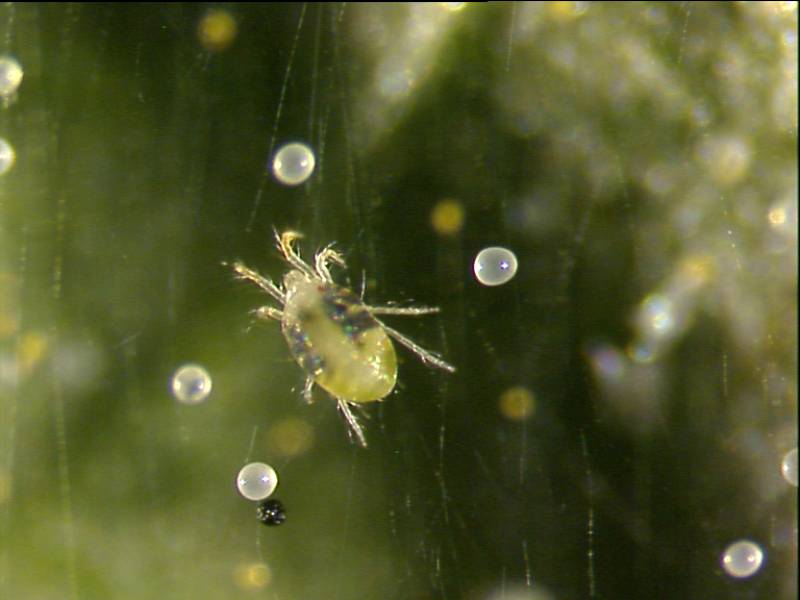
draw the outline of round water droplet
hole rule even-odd
[[[13,147],[4,139],[0,138],[0,175],[3,175],[9,171],[14,164],[16,156]]]
[[[511,280],[515,276],[518,265],[517,259],[513,252],[503,247],[489,247],[480,251],[476,257],[474,263],[474,272],[478,281],[484,285],[489,286],[496,286],[504,284]]]
[[[246,499],[258,501],[262,500],[270,496],[276,489],[278,482],[277,474],[273,468],[265,463],[257,462],[246,464],[237,474],[236,484],[239,491]]]
[[[277,180],[281,183],[291,186],[298,185],[304,182],[309,178],[313,171],[315,166],[315,158],[312,150],[304,144],[300,143],[290,143],[279,149],[273,160],[273,172]]]
[[[179,368],[172,377],[171,386],[173,394],[177,400],[185,404],[196,404],[202,402],[207,399],[212,389],[212,381],[210,376],[206,370],[201,366],[194,364],[188,364]]]
[[[7,98],[15,94],[21,83],[24,74],[20,64],[15,58],[8,56],[2,56],[0,59],[0,96]]]
[[[738,578],[745,578],[754,575],[760,568],[763,562],[763,552],[757,544],[748,540],[739,540],[726,548],[722,556],[721,561],[722,567],[730,576]]]
[[[796,447],[787,452],[782,461],[781,466],[782,475],[787,482],[796,487],[798,486],[798,475],[797,466],[798,452]]]

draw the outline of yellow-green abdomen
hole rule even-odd
[[[369,402],[379,400],[387,396],[395,386],[397,375],[397,362],[393,344],[381,325],[377,322],[363,303],[352,292],[335,285],[294,277],[287,286],[287,298],[284,308],[282,328],[292,354],[298,362],[318,384],[335,397],[354,402]]]

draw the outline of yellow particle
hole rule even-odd
[[[45,357],[48,347],[47,338],[38,332],[31,332],[23,335],[20,341],[18,351],[18,362],[21,372],[28,373]]]
[[[768,220],[772,226],[778,226],[783,225],[786,221],[786,210],[782,207],[777,207],[770,210],[768,214]]]
[[[224,50],[230,46],[237,34],[237,26],[236,22],[229,12],[220,9],[207,12],[201,20],[198,26],[198,36],[201,44],[209,51],[218,52]]]
[[[583,14],[586,10],[585,2],[567,1],[554,1],[549,3],[549,9],[550,13],[555,19],[562,20],[569,20],[577,17]]]
[[[723,135],[702,141],[696,148],[696,156],[705,167],[713,180],[719,185],[732,185],[741,181],[748,172],[751,163],[752,153],[749,145],[743,138]]]
[[[454,235],[460,232],[462,228],[464,219],[464,212],[463,207],[460,202],[450,199],[446,199],[437,203],[433,209],[431,215],[431,224],[434,230],[440,235],[447,236]]]
[[[251,563],[237,566],[234,572],[234,579],[238,587],[244,590],[256,590],[261,589],[268,585],[272,578],[272,573],[268,566],[264,563]]]
[[[7,503],[11,497],[12,491],[12,480],[7,470],[0,470],[0,505]]]
[[[280,421],[270,428],[267,434],[268,441],[273,451],[284,456],[291,457],[303,454],[309,450],[313,443],[313,429],[307,422],[301,419],[293,418],[288,418]]]
[[[694,286],[705,284],[714,272],[714,265],[713,261],[710,257],[701,255],[687,257],[681,264],[681,274],[685,279],[687,283]]]
[[[16,299],[18,298],[19,290],[19,281],[13,274],[6,272],[0,272],[0,339],[11,336],[17,332],[19,325],[19,319]]]
[[[535,410],[535,400],[533,395],[527,388],[520,386],[507,389],[502,394],[499,401],[499,409],[502,415],[510,420],[520,421],[530,418]]]
[[[18,320],[12,316],[8,314],[4,313],[0,313],[0,339],[13,335],[17,330],[18,324]]]

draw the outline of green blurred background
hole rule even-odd
[[[17,155],[0,183],[0,598],[216,598],[560,600],[578,598],[792,598],[797,596],[797,489],[781,473],[782,458],[797,444],[797,2],[624,3],[551,2],[472,4],[4,4],[0,9],[0,55],[16,57],[25,74],[16,92],[3,94],[0,133]],[[271,236],[287,227],[302,231],[305,256],[333,240],[349,261],[341,279],[375,303],[440,305],[442,314],[390,323],[459,367],[454,375],[428,369],[402,348],[399,386],[388,399],[366,409],[367,450],[352,445],[332,402],[320,392],[310,407],[299,398],[303,380],[276,325],[251,323],[250,313],[266,299],[221,263],[238,259],[278,280],[283,270]],[[265,528],[233,485],[237,471],[252,459],[275,466],[288,519],[281,527]],[[303,186],[282,187],[268,171],[273,151],[288,141],[305,141],[316,153],[316,170]],[[513,249],[521,265],[515,278],[504,286],[484,287],[472,275],[476,252],[493,244]],[[214,390],[201,405],[180,404],[169,391],[175,369],[190,361],[208,369]],[[720,562],[727,545],[743,538],[759,544],[765,560],[752,578],[731,577]]]

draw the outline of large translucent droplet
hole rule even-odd
[[[236,480],[236,484],[239,491],[244,497],[250,500],[259,501],[269,497],[275,490],[278,484],[277,472],[269,465],[261,462],[254,462],[246,465],[239,471]]]
[[[174,374],[171,381],[171,386],[173,394],[178,401],[185,404],[196,404],[202,402],[207,399],[212,389],[212,381],[210,375],[202,366],[194,364],[186,364],[179,368]]]
[[[290,143],[280,148],[273,159],[273,172],[277,180],[285,185],[292,186],[298,185],[304,182],[309,178],[313,171],[315,166],[315,159],[313,151],[307,146],[301,143]]]
[[[748,540],[740,540],[728,546],[722,555],[721,562],[723,569],[731,576],[737,578],[745,578],[754,575],[760,568],[762,564],[764,555],[760,547],[756,544]]]
[[[511,280],[515,276],[518,265],[517,259],[515,255],[511,250],[501,247],[487,247],[479,252],[476,257],[474,263],[474,272],[477,279],[481,284],[488,286],[496,286],[504,284]]]

